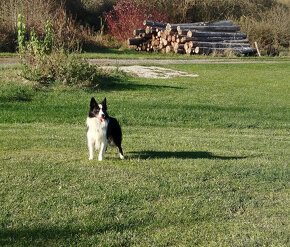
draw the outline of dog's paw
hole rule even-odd
[[[123,160],[125,159],[125,156],[121,154],[120,155],[120,159]]]
[[[93,160],[93,157],[89,157],[89,160]]]

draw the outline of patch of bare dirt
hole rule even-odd
[[[148,66],[134,65],[132,66],[101,66],[101,68],[106,69],[116,69],[124,71],[124,72],[132,74],[138,77],[149,78],[162,79],[166,79],[170,78],[183,76],[188,77],[196,77],[200,76],[196,74],[191,74],[184,72],[166,68],[154,66]]]
[[[9,58],[0,58],[0,66],[5,66],[14,65],[18,63],[19,61],[19,59],[17,58],[11,57]]]

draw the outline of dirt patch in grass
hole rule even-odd
[[[190,74],[185,72],[154,66],[147,66],[136,65],[132,66],[102,66],[103,69],[118,69],[130,74],[132,74],[138,77],[148,78],[161,79],[166,79],[170,78],[183,76],[190,77],[197,77],[200,75],[194,74]]]

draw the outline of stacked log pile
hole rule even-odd
[[[230,20],[214,22],[207,22],[189,23],[175,24],[163,23],[146,20],[142,23],[146,26],[142,29],[137,29],[133,31],[134,38],[128,39],[128,44],[135,46],[137,51],[156,51],[164,53],[170,53],[170,52],[186,54],[209,54],[215,52],[220,53],[231,52],[237,55],[245,54],[246,55],[251,55],[257,53],[256,49],[251,48],[246,34],[238,33],[240,30],[240,26],[233,25],[233,21]]]

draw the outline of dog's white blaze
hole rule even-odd
[[[100,117],[101,118],[104,113],[103,111],[103,107],[102,104],[98,104],[98,105],[100,109],[99,114],[98,112],[98,117]]]

